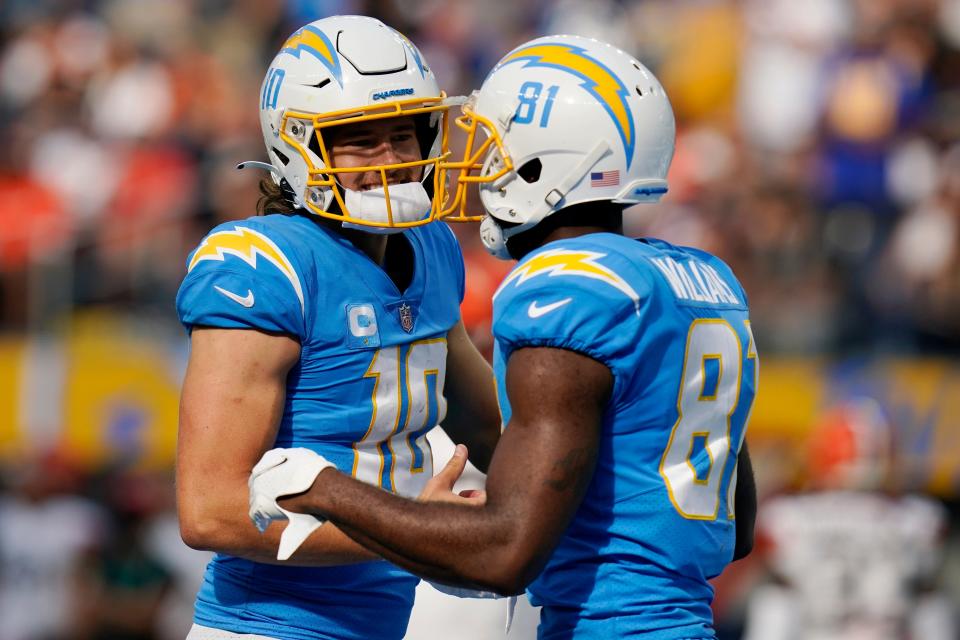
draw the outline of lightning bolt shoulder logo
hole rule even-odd
[[[525,62],[524,67],[544,67],[557,69],[571,74],[583,80],[580,86],[600,102],[604,107],[616,127],[624,147],[628,169],[632,162],[635,140],[634,122],[627,101],[629,93],[621,80],[611,69],[599,61],[589,56],[583,48],[563,43],[539,43],[513,51],[500,61],[497,68],[516,62]]]
[[[607,254],[583,250],[576,251],[559,249],[542,252],[513,270],[495,292],[494,299],[510,284],[515,282],[517,287],[535,276],[546,275],[550,277],[565,276],[583,277],[598,280],[615,288],[629,297],[634,305],[635,311],[639,316],[639,294],[622,278],[612,270],[596,261]],[[548,305],[541,308],[551,310]],[[533,308],[527,311],[532,315]]]
[[[194,269],[200,262],[209,260],[224,262],[227,255],[237,257],[255,269],[257,268],[257,257],[261,256],[277,268],[291,284],[299,300],[302,313],[304,309],[304,296],[299,278],[290,261],[274,242],[263,234],[247,227],[237,226],[230,230],[224,230],[213,233],[206,237],[194,253],[188,265],[188,273]],[[251,307],[253,302],[253,295],[248,295]]]
[[[317,58],[330,72],[341,87],[343,86],[342,73],[339,58],[332,43],[323,31],[309,25],[300,29],[287,39],[280,50],[300,59],[302,52],[306,52]]]

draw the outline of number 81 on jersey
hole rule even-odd
[[[749,403],[740,412],[744,364],[752,364],[753,388],[755,392],[759,367],[757,355],[749,321],[743,323],[747,340],[747,355],[744,359],[740,336],[731,324],[723,319],[697,319],[691,324],[688,334],[677,402],[678,416],[660,463],[660,471],[672,503],[679,514],[687,519],[716,520],[719,513],[721,488],[726,485],[727,517],[732,519],[736,478],[736,458],[741,447],[753,400],[752,392],[745,400]]]

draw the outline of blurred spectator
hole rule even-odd
[[[810,143],[814,135],[821,96],[820,71],[824,60],[850,31],[853,9],[845,0],[815,0],[801,4],[787,0],[750,0],[743,16],[748,33],[741,63],[741,79],[739,87],[740,122],[750,143],[762,149],[780,152],[790,152]]]
[[[902,338],[903,333],[912,333],[915,346],[930,348],[934,346],[960,346],[960,279],[956,278],[960,270],[960,142],[939,156],[933,158],[934,187],[898,221],[882,260],[876,265],[866,292],[890,328],[890,334]]]
[[[938,585],[947,521],[943,507],[927,497],[902,494],[891,484],[894,441],[892,429],[875,400],[855,397],[827,413],[810,439],[807,463],[808,492],[775,497],[762,506],[758,522],[758,551],[766,561],[772,579],[753,593],[747,614],[746,640],[948,640],[957,637],[958,628],[950,597]]]
[[[91,555],[85,565],[83,574],[85,587],[80,596],[80,619],[73,631],[74,637],[95,640],[151,640],[158,637],[161,606],[172,587],[172,576],[158,558],[154,556],[148,543],[149,522],[155,511],[169,506],[162,501],[162,493],[149,475],[122,472],[110,474],[106,479],[108,483],[106,501],[112,515],[111,535],[99,553]]]
[[[56,452],[23,459],[18,465],[7,467],[8,492],[0,495],[0,634],[0,640],[50,640],[72,638],[81,618],[80,596],[87,587],[81,568],[89,557],[104,547],[107,528],[106,514],[94,503],[76,494],[81,487],[81,475],[66,457]]]

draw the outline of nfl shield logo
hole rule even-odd
[[[402,329],[408,333],[412,331],[414,323],[413,314],[410,305],[406,303],[402,303],[398,309],[400,322]]]

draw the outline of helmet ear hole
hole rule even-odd
[[[535,183],[540,179],[542,168],[542,164],[540,158],[535,158],[524,163],[521,167],[517,169],[517,173],[526,183]]]

